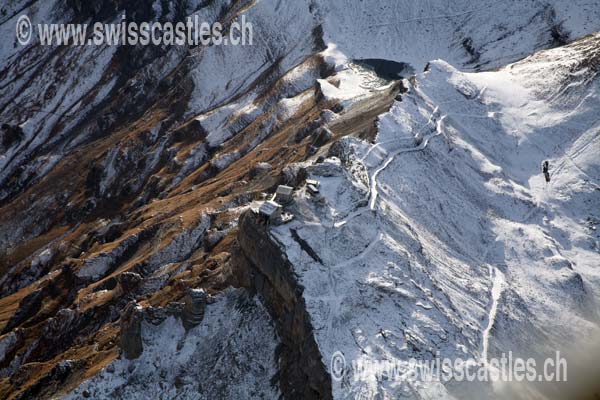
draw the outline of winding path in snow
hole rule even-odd
[[[369,209],[374,210],[378,195],[377,182],[377,178],[380,173],[387,168],[392,161],[400,154],[411,152],[420,151],[426,148],[431,138],[442,134],[442,126],[443,120],[448,116],[444,115],[436,121],[436,128],[435,132],[423,138],[422,142],[417,147],[403,148],[396,151],[376,170],[374,172],[370,180],[371,182],[370,190]],[[438,108],[436,107],[432,114],[432,116],[437,112]]]
[[[383,238],[385,234],[378,230],[377,237],[358,255],[341,263],[329,268],[328,274],[331,291],[330,296],[330,303],[326,337],[332,340],[331,333],[333,329],[333,315],[338,315],[341,302],[341,298],[337,297],[335,280],[333,276],[333,269],[344,267],[362,258],[372,250]],[[424,137],[418,146],[406,148],[402,148],[394,152],[372,175],[370,181],[371,182],[369,194],[369,209],[374,210],[376,201],[378,196],[377,185],[377,176],[400,154],[411,152],[420,151],[426,148],[431,138],[442,134],[442,126],[445,115],[436,120],[436,128],[435,132]],[[343,220],[333,224],[334,227],[340,227],[347,223],[348,220],[364,212],[366,208],[362,208],[350,214]],[[427,126],[432,122],[434,115],[439,111],[437,106],[432,113],[426,125]],[[377,143],[369,150],[371,150],[382,143]]]
[[[367,210],[374,210],[378,195],[377,182],[378,175],[389,166],[389,165],[398,155],[411,152],[422,151],[427,147],[430,140],[434,137],[442,134],[443,126],[443,122],[447,115],[442,115],[436,122],[434,132],[422,138],[421,142],[416,146],[406,148],[402,148],[392,153],[374,172],[370,178],[370,184],[368,208],[362,207],[346,216],[342,221],[337,222],[333,221],[332,226],[338,228],[346,224],[347,221],[361,214]],[[335,340],[330,336],[333,329],[333,316],[339,314],[339,310],[341,303],[341,299],[336,292],[337,285],[332,270],[344,267],[364,257],[378,245],[386,234],[378,229],[377,236],[360,254],[334,266],[329,268],[328,273],[328,277],[330,289],[329,302],[329,314],[326,326],[327,331],[326,336],[330,340]],[[417,137],[422,131],[422,130],[431,124],[439,110],[439,106],[436,106],[429,117],[427,123],[422,126],[417,133]],[[366,159],[370,152],[385,142],[378,142],[371,147],[362,159]]]
[[[378,167],[370,177],[369,200],[368,199],[369,210],[374,210],[376,201],[378,196],[377,183],[377,177],[383,170],[387,168],[392,161],[400,154],[424,150],[427,146],[430,139],[441,134],[442,134],[442,124],[447,115],[444,115],[436,121],[436,131],[433,133],[424,137],[419,145],[400,149],[394,152],[391,156],[387,158],[385,162]],[[346,224],[351,219],[362,214],[366,209],[362,207],[357,210],[347,215],[343,220],[333,223],[334,227],[338,228]],[[434,116],[440,108],[436,106],[432,112],[427,123],[420,128],[417,135],[421,132],[423,128],[430,125],[433,121]],[[367,158],[371,151],[383,144],[390,142],[393,140],[383,142],[379,142],[370,147],[366,154],[360,159],[363,161]]]
[[[492,281],[491,298],[492,303],[489,311],[487,325],[482,334],[482,360],[486,365],[489,364],[488,354],[489,348],[490,333],[496,319],[498,304],[504,289],[505,281],[504,274],[496,267],[489,265],[490,280]]]

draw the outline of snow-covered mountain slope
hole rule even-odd
[[[144,349],[141,357],[135,360],[120,359],[107,366],[101,372],[69,394],[65,399],[78,399],[82,397],[121,399],[143,399],[154,398],[158,394],[165,398],[198,399],[231,398],[277,398],[279,394],[272,381],[277,372],[276,357],[276,348],[279,342],[270,318],[256,297],[249,297],[246,292],[229,290],[218,297],[213,304],[209,305],[202,324],[186,332],[180,320],[170,317],[157,326],[145,321],[142,326]]]
[[[581,0],[566,2],[558,0],[502,1],[485,0],[481,1],[458,0],[454,1],[438,0],[416,2],[408,0],[390,2],[383,0],[368,0],[362,1],[344,0],[340,1],[322,1],[321,13],[324,23],[325,41],[334,45],[338,51],[350,58],[381,58],[409,63],[419,72],[428,61],[439,58],[445,60],[458,68],[489,69],[502,66],[554,44],[564,43],[598,30],[597,21],[600,16],[600,11],[596,2]]]
[[[567,47],[545,51],[494,72],[462,73],[444,61],[433,61],[431,69],[412,80],[408,93],[381,117],[375,144],[346,137],[326,161],[306,167],[309,175],[321,181],[323,200],[317,201],[302,190],[297,196],[296,221],[271,230],[299,276],[325,366],[337,350],[349,360],[424,360],[436,357],[486,359],[511,351],[518,356],[552,357],[554,350],[568,351],[570,345],[597,337],[599,331],[600,243],[596,227],[600,217],[600,138],[598,62],[600,35],[594,35]],[[492,386],[399,383],[391,381],[350,377],[347,382],[334,383],[335,398],[394,398],[402,396],[421,398],[481,398],[495,395]],[[547,185],[541,173],[541,162],[549,159],[552,181]]]
[[[396,159],[378,172],[380,160],[412,144],[415,133],[432,150],[441,136],[427,140],[432,125],[446,115],[439,128],[460,130],[461,146],[474,146],[482,163],[461,161],[475,168],[472,194],[490,195],[475,183],[502,168],[510,184],[521,199],[551,205],[565,213],[548,218],[569,237],[578,233],[577,212],[589,200],[566,193],[545,197],[527,179],[543,157],[529,133],[541,131],[540,123],[559,125],[551,118],[584,118],[577,105],[592,92],[589,86],[598,62],[583,58],[590,68],[568,64],[581,51],[573,46],[538,55],[562,63],[530,62],[515,64],[517,80],[506,72],[464,75],[438,62],[430,73],[419,77],[422,88],[413,88],[402,107],[397,106],[375,126],[376,116],[388,110],[400,89],[398,83],[376,89],[381,79],[357,67],[363,59],[376,58],[409,63],[418,73],[430,59],[442,58],[461,71],[479,71],[502,66],[542,48],[549,48],[600,30],[598,1],[481,2],[433,0],[429,2],[312,0],[145,1],[19,0],[0,6],[0,33],[14,39],[16,19],[26,13],[34,23],[119,21],[122,14],[136,21],[181,21],[196,14],[205,22],[229,22],[243,14],[253,25],[254,46],[167,47],[143,46],[40,46],[35,40],[24,48],[11,39],[0,42],[0,123],[9,125],[0,140],[0,397],[17,398],[35,393],[49,397],[101,370],[118,357],[122,310],[133,300],[154,308],[181,300],[187,288],[201,287],[215,295],[230,286],[251,286],[236,241],[238,218],[253,201],[289,179],[289,164],[308,160],[318,147],[348,135],[371,139],[378,132],[380,145],[367,151],[365,142],[354,144],[370,169],[356,189],[343,194],[353,201],[363,201],[371,185],[369,173],[385,180]],[[533,153],[530,160],[506,149],[508,139],[491,148],[479,146],[474,126],[450,114],[437,96],[453,96],[451,78],[464,80],[465,91],[480,89],[491,79],[490,119],[519,129],[512,140]],[[554,136],[555,148],[545,148],[555,174],[550,189],[580,186],[577,175],[563,173],[578,166],[594,180],[592,143],[573,130],[565,143]],[[472,269],[471,255],[453,255],[460,262],[447,285],[472,286],[479,300],[472,317],[488,318],[490,275],[510,281],[505,268],[497,266],[502,275],[482,262],[481,273],[459,274]],[[405,212],[419,224],[434,223],[430,228],[450,245],[457,226],[440,225],[439,217],[414,215],[413,211],[429,205],[415,203]],[[532,98],[529,110],[545,114],[535,117],[501,91],[507,85]],[[556,239],[564,258],[592,266],[593,259]],[[373,205],[380,209],[389,199],[387,188],[373,184]],[[464,337],[479,343],[483,322],[472,322]],[[278,359],[276,383],[286,388],[286,366]],[[433,175],[427,175],[424,192],[439,188]],[[314,127],[325,121],[331,122],[331,138]],[[374,217],[394,226],[398,212]],[[494,210],[504,216],[501,200],[494,200]],[[484,240],[497,234],[490,222]],[[350,204],[339,201],[336,207],[353,212]],[[490,250],[489,260],[500,259],[500,251]],[[574,268],[588,282],[594,275]],[[558,72],[577,75],[567,82]],[[405,132],[399,143],[392,131]],[[560,267],[565,263],[559,256],[552,262]],[[369,244],[370,235],[356,231]],[[509,293],[496,287],[499,298]],[[460,243],[446,252],[457,253]],[[592,230],[596,219],[585,222]],[[284,397],[294,392],[281,390]]]

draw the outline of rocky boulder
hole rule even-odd
[[[143,319],[143,309],[135,302],[130,302],[124,309],[121,318],[121,328],[120,347],[126,359],[136,359],[143,353],[143,346],[141,334],[141,323]]]
[[[186,293],[182,315],[182,321],[186,331],[200,324],[203,320],[207,301],[207,295],[203,289],[188,289]]]

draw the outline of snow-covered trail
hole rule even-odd
[[[392,139],[384,141],[383,141],[373,144],[361,158],[361,162],[362,160],[363,162],[368,158],[371,153],[371,152],[385,144],[394,143],[398,141],[398,139]],[[409,141],[413,141],[413,139],[405,139],[403,140]]]
[[[442,124],[447,115],[442,115],[436,122],[436,131],[422,139],[421,143],[419,145],[410,147],[402,148],[396,151],[390,156],[374,171],[369,180],[370,184],[369,191],[368,208],[364,208],[362,207],[346,216],[343,220],[337,222],[333,222],[333,227],[338,228],[344,225],[350,220],[360,215],[367,210],[374,210],[376,201],[378,196],[377,181],[377,177],[382,171],[386,169],[389,165],[398,155],[406,153],[424,150],[428,144],[430,139],[441,134],[442,134]],[[373,150],[384,144],[395,141],[396,140],[387,140],[389,141],[380,142],[373,144],[360,160],[365,161]],[[439,110],[439,106],[436,106],[432,112],[427,122],[418,130],[416,135],[420,134],[422,130],[431,124],[435,115]]]
[[[381,228],[377,228],[377,237],[359,254],[333,267],[329,268],[328,275],[330,287],[330,311],[327,323],[327,333],[326,337],[332,339],[331,333],[333,330],[333,316],[338,315],[341,303],[341,297],[336,294],[336,282],[333,274],[333,270],[345,267],[364,257],[385,237],[386,233],[381,231]],[[443,128],[443,122],[447,115],[442,115],[436,122],[436,128],[434,132],[424,137],[419,145],[407,148],[402,148],[396,151],[378,168],[374,172],[370,179],[371,185],[369,193],[369,210],[374,210],[378,195],[377,184],[377,177],[398,155],[406,153],[424,150],[427,146],[431,138],[442,134]],[[343,226],[350,219],[363,213],[367,208],[362,208],[350,214],[342,221],[332,224],[337,228]],[[439,108],[435,107],[429,118],[428,122],[417,132],[430,125]],[[380,142],[371,147],[371,149],[380,144]]]
[[[443,115],[436,122],[436,129],[434,133],[426,136],[418,146],[414,147],[400,149],[394,152],[379,168],[375,170],[370,180],[370,192],[369,209],[374,210],[378,195],[377,180],[378,175],[389,166],[389,165],[398,155],[406,153],[424,150],[427,146],[431,138],[442,134],[442,126],[443,120],[448,116]],[[436,107],[432,114],[433,115],[437,112],[438,108]]]
[[[483,362],[487,365],[489,361],[488,356],[490,336],[491,330],[495,322],[499,301],[503,292],[505,283],[505,278],[503,273],[498,268],[491,265],[488,265],[490,275],[490,279],[492,283],[491,296],[491,304],[488,315],[487,321],[487,325],[482,334],[482,353],[481,357]]]

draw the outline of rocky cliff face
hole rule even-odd
[[[279,335],[282,341],[280,349],[280,386],[285,398],[295,399],[300,398],[323,399],[331,398],[331,382],[314,339],[313,327],[306,309],[303,297],[303,287],[297,282],[293,269],[281,247],[270,234],[266,226],[259,223],[257,216],[251,210],[240,215],[238,241],[245,256],[250,262],[243,267],[251,269],[249,273],[252,286],[260,296],[277,325]]]

